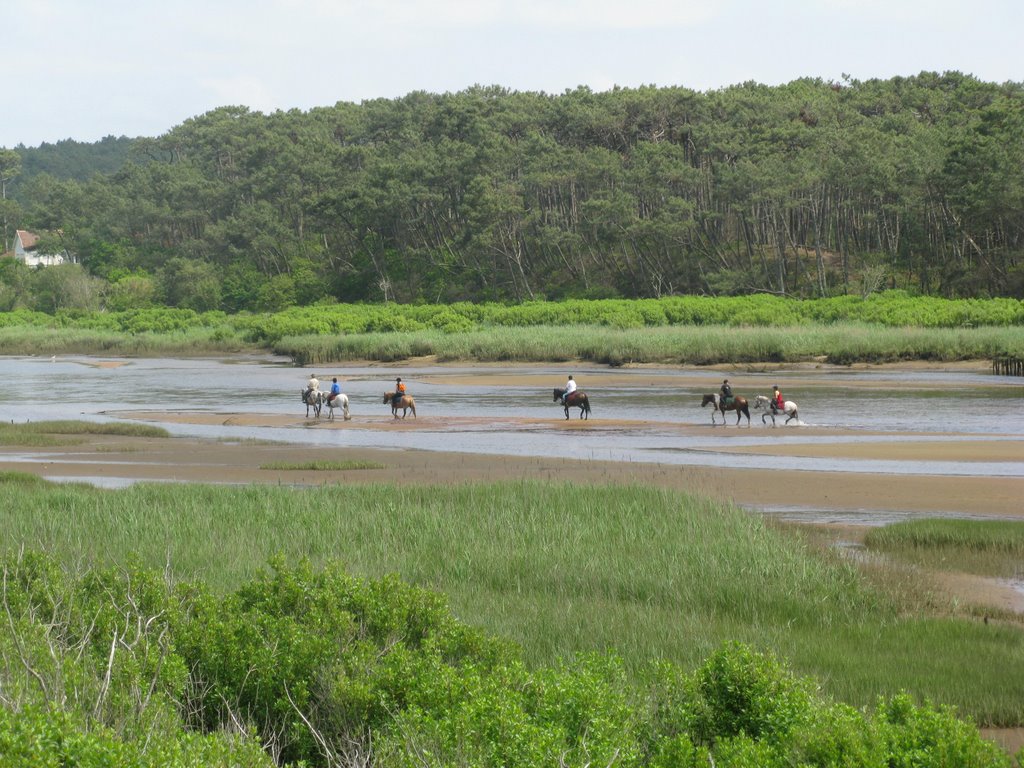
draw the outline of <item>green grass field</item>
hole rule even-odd
[[[1024,523],[1011,521],[989,520],[926,519],[901,522],[873,530],[866,536],[865,545],[869,548],[900,560],[925,567],[959,571],[987,576],[1015,579],[1024,579]]]
[[[23,481],[21,475],[0,477],[0,544],[6,550],[43,549],[68,564],[136,561],[153,568],[169,567],[179,578],[199,577],[224,592],[250,578],[277,552],[289,560],[340,561],[355,574],[396,574],[417,585],[443,592],[461,619],[521,644],[531,664],[548,664],[582,651],[616,649],[631,667],[662,658],[693,668],[725,640],[737,640],[777,653],[799,673],[814,675],[828,695],[855,705],[871,706],[879,695],[906,690],[923,699],[955,705],[984,725],[1024,725],[1024,630],[1018,625],[922,613],[921,605],[901,598],[903,574],[895,569],[881,587],[866,582],[851,565],[807,546],[800,538],[765,524],[759,517],[699,498],[643,487],[591,487],[533,482],[414,488],[377,485],[328,486],[310,489],[152,484],[114,490]]]

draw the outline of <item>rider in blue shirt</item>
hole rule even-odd
[[[341,388],[337,378],[332,378],[332,383],[330,391],[328,398],[328,402],[331,402],[337,395],[341,394]]]

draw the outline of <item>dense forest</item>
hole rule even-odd
[[[871,81],[803,79],[779,87],[747,83],[705,93],[678,87],[648,87],[596,93],[584,87],[557,95],[487,87],[269,114],[229,105],[193,118],[155,138],[106,139],[91,175],[80,170],[85,145],[60,145],[65,161],[47,163],[30,149],[0,150],[6,243],[18,227],[43,234],[42,246],[69,251],[78,264],[49,269],[47,295],[63,308],[137,309],[163,304],[196,310],[273,311],[320,302],[431,302],[769,293],[795,297],[866,295],[888,287],[942,297],[1024,297],[1024,83],[991,84],[952,71]],[[10,263],[0,266],[0,309],[35,308],[35,275]]]

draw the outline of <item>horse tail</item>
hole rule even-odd
[[[588,414],[591,413],[591,407],[589,402],[589,398],[586,396],[584,396],[584,405],[585,409]]]
[[[351,419],[349,408],[349,402],[347,397],[342,400],[343,412],[343,416],[346,421]]]

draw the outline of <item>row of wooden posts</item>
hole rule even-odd
[[[997,375],[1018,376],[1024,376],[1024,359],[1005,355],[993,359],[992,364],[992,372]]]

